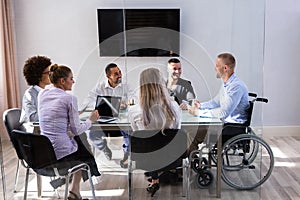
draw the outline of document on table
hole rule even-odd
[[[208,118],[215,118],[212,114],[211,110],[206,110],[208,109],[202,110],[199,109],[197,114],[199,117]]]

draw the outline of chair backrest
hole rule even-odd
[[[19,157],[21,156],[18,152],[20,151],[16,150],[19,148],[16,146],[15,147],[12,136],[12,131],[14,130],[18,130],[25,131],[25,129],[21,123],[19,122],[21,114],[21,109],[19,108],[12,108],[5,110],[3,113],[3,122],[4,122],[7,133],[11,141],[12,142],[17,154],[19,159],[23,159]]]
[[[146,130],[134,131],[130,136],[130,144],[131,160],[136,161],[136,168],[145,170],[150,171],[162,169],[169,166],[180,158],[184,157],[187,149],[187,134],[185,130],[181,129],[168,129],[164,130]]]
[[[25,131],[25,129],[19,121],[20,119],[21,113],[21,109],[19,108],[12,108],[5,110],[3,113],[3,121],[5,125],[7,132],[11,140],[11,134],[14,129],[18,130]]]
[[[244,124],[246,125],[244,126],[250,126],[251,122],[253,109],[254,103],[254,101],[257,96],[257,94],[253,93],[248,93],[249,98],[253,98],[249,100],[249,107],[247,111],[247,120]]]
[[[253,99],[249,100],[249,107],[247,111],[247,120],[244,124],[246,125],[244,126],[250,126],[251,122],[252,116],[254,105],[254,103],[258,101],[261,102],[268,103],[268,99],[259,97],[256,96],[258,95],[254,93],[250,93],[248,94],[250,98],[251,98]]]
[[[15,147],[20,159],[23,159],[27,163],[30,168],[35,169],[39,169],[48,166],[57,162],[56,156],[52,145],[50,141],[46,136],[37,134],[27,133],[23,131],[15,130],[13,130],[11,135],[12,135],[13,140],[12,141]]]

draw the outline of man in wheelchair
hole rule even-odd
[[[222,79],[222,85],[218,95],[209,101],[200,103],[199,101],[195,100],[192,107],[189,108],[189,113],[194,115],[198,115],[199,110],[209,110],[212,116],[220,118],[224,122],[224,126],[222,132],[222,142],[223,144],[229,139],[238,134],[246,133],[246,126],[241,125],[247,122],[249,104],[248,91],[247,87],[243,81],[237,77],[234,71],[235,69],[235,59],[233,55],[229,53],[222,53],[217,56],[215,68],[216,72],[216,77]],[[203,142],[203,134],[197,134],[193,141],[190,147],[190,151],[197,149],[199,144]]]
[[[222,86],[217,96],[209,101],[201,103],[195,100],[192,107],[188,108],[190,113],[199,116],[200,110],[206,110],[212,116],[221,119],[224,123],[222,130],[222,166],[221,173],[222,179],[227,185],[240,190],[248,190],[256,188],[265,182],[270,176],[274,166],[274,157],[271,148],[264,140],[257,136],[250,127],[253,105],[255,101],[263,102],[267,103],[269,101],[265,98],[257,98],[255,94],[249,92],[244,82],[238,78],[234,72],[235,66],[235,58],[230,53],[222,53],[217,56],[215,68],[216,72],[216,77],[222,79]],[[195,136],[191,138],[192,142],[189,146],[189,153],[192,158],[191,163],[192,169],[197,172],[196,180],[199,187],[203,188],[207,187],[211,184],[213,177],[212,173],[205,169],[210,165],[206,159],[199,154],[197,156],[198,145],[204,141],[203,132],[209,130],[198,130]],[[213,162],[216,163],[216,146],[213,141],[213,148],[208,153]],[[249,96],[255,97],[249,102]],[[264,163],[264,167],[262,167],[262,158]]]

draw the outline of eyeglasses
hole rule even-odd
[[[47,72],[43,72],[42,74],[50,75],[50,71],[45,71]]]

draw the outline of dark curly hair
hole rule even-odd
[[[28,85],[38,85],[41,80],[43,75],[43,71],[52,64],[50,59],[48,57],[44,56],[34,56],[29,58],[25,61],[25,63],[23,69],[23,74],[26,80]]]

